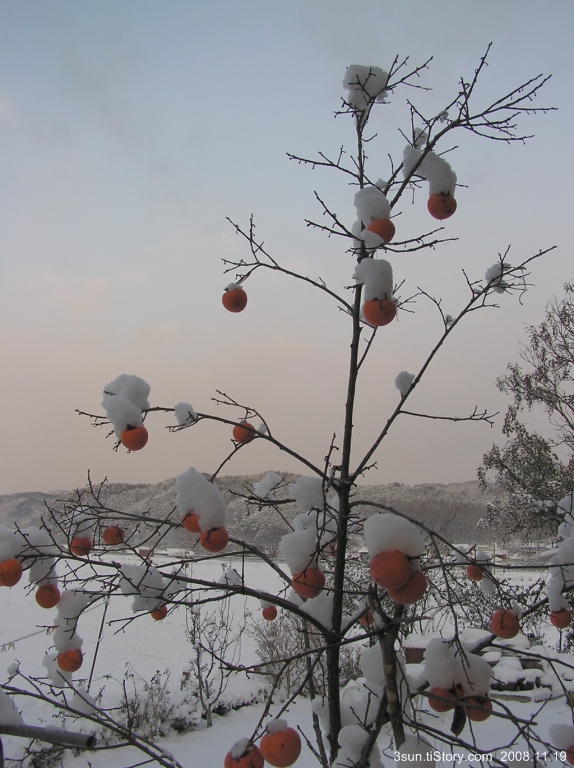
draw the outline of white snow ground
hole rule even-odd
[[[157,671],[170,670],[172,687],[177,691],[191,654],[191,647],[185,636],[185,610],[172,611],[163,622],[154,622],[149,616],[143,616],[125,626],[115,620],[131,616],[131,597],[113,600],[106,616],[106,624],[95,667],[91,693],[95,694],[105,684],[105,700],[119,697],[119,686],[128,662],[135,673],[148,680]],[[9,666],[18,661],[26,674],[43,676],[42,658],[51,647],[49,626],[56,610],[46,611],[37,606],[24,577],[15,588],[1,590],[0,651],[0,680],[7,680]],[[258,723],[262,707],[256,704],[214,718],[214,726],[181,734],[172,731],[167,736],[156,739],[156,743],[169,752],[184,766],[222,766],[225,754],[239,738],[250,735]],[[546,737],[550,723],[571,723],[571,710],[560,697],[540,710],[541,703],[495,702],[495,711],[501,712],[503,706],[509,706],[516,715],[526,720],[533,718],[539,723],[539,732]],[[528,747],[510,742],[512,729],[507,720],[491,717],[487,722],[473,724],[473,732],[482,752],[489,752],[495,744],[508,743],[507,763],[529,764],[518,759]],[[64,768],[85,768],[87,757],[94,768],[121,768],[139,763],[145,757],[132,747],[74,755],[68,751]],[[103,614],[103,606],[99,605],[85,613],[80,622],[79,631],[84,639],[85,660],[81,671],[74,676],[75,682],[89,675]],[[17,703],[29,725],[61,725],[49,707],[29,699],[24,702],[19,699]],[[279,588],[279,580],[264,564],[248,562],[246,568],[246,583],[273,592]],[[313,739],[309,700],[303,699],[293,704],[285,716],[293,727],[298,726]],[[216,581],[230,565],[240,570],[240,562],[222,558],[201,565],[201,577]],[[255,692],[262,683],[254,677],[233,682],[226,696],[241,698],[249,691]],[[239,597],[233,598],[237,614],[243,614],[243,603],[252,613],[254,621],[260,620],[259,600]],[[477,759],[468,760],[459,749],[448,753],[438,765],[481,765]],[[3,736],[7,759],[21,756],[24,740]],[[247,633],[243,633],[242,660],[245,664],[257,660],[254,642]],[[316,760],[305,744],[297,764],[298,768],[317,768]],[[429,721],[440,730],[448,732],[451,713],[444,715],[428,714]],[[66,723],[67,729],[92,731],[91,724],[80,721]],[[394,765],[393,749],[386,749],[382,760],[387,767]],[[472,741],[468,724],[460,737]],[[382,749],[388,745],[388,738],[382,733],[379,743]],[[275,715],[280,705],[278,701],[270,715]]]

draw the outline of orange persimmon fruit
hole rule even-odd
[[[370,325],[378,327],[388,325],[395,318],[397,310],[396,303],[391,299],[373,299],[364,302],[362,309],[364,318]]]
[[[461,703],[464,705],[468,719],[475,722],[482,722],[489,718],[492,712],[493,707],[492,702],[487,696],[471,696],[463,698]]]
[[[88,537],[74,537],[70,544],[70,551],[74,554],[78,556],[85,556],[89,554],[92,548],[92,540]]]
[[[124,530],[120,526],[116,525],[111,525],[106,527],[102,533],[102,537],[105,544],[110,545],[116,545],[124,542]]]
[[[39,606],[45,609],[50,609],[56,606],[60,600],[60,591],[56,584],[48,583],[44,583],[39,586],[35,594],[35,599]]]
[[[308,567],[293,574],[292,581],[292,588],[298,596],[307,599],[312,599],[318,596],[325,586],[325,576],[322,570],[315,566],[309,565]]]
[[[227,753],[224,759],[224,768],[263,768],[264,764],[264,759],[259,749],[256,745],[252,745],[239,757],[233,757],[231,751]]]
[[[359,618],[359,622],[363,627],[368,628],[374,624],[374,619],[372,611],[370,609]]]
[[[227,310],[233,313],[238,313],[244,310],[248,301],[247,293],[240,287],[235,287],[230,289],[226,289],[222,297],[222,304]]]
[[[19,581],[22,575],[23,570],[20,561],[15,558],[9,558],[0,563],[0,586],[11,587],[16,585]]]
[[[410,605],[421,599],[425,594],[427,587],[427,580],[423,572],[419,570],[413,571],[411,576],[405,585],[397,589],[387,589],[389,596],[395,603],[402,605]]]
[[[243,421],[238,425],[234,426],[233,431],[233,438],[236,443],[241,444],[248,443],[256,437],[256,431],[253,425],[247,421]]]
[[[549,616],[550,621],[556,628],[563,629],[567,627],[571,624],[572,620],[571,612],[567,609],[564,608],[558,611],[552,611]]]
[[[189,511],[184,517],[182,521],[183,526],[188,532],[195,533],[201,533],[201,529],[199,521],[199,517],[196,512]]]
[[[491,631],[498,637],[502,639],[510,639],[516,636],[519,632],[520,626],[518,618],[514,612],[508,609],[502,609],[496,610],[491,619]]]
[[[260,751],[265,761],[276,768],[287,768],[293,764],[299,757],[301,750],[301,740],[299,734],[293,728],[287,727],[286,729],[272,732],[266,732],[261,739],[260,744]]]
[[[83,656],[81,649],[75,649],[59,653],[56,660],[60,669],[66,672],[75,672],[82,666]]]
[[[262,609],[262,617],[268,621],[272,621],[276,619],[277,615],[277,609],[275,605],[269,605]]]
[[[455,198],[449,193],[444,194],[438,193],[430,196],[427,203],[428,210],[432,217],[439,220],[443,220],[448,218],[454,214],[457,208],[457,204]]]
[[[202,547],[207,551],[211,553],[217,553],[225,549],[229,540],[228,531],[224,526],[214,528],[201,532],[199,540]]]
[[[571,745],[565,750],[566,754],[566,760],[570,765],[574,766],[574,745]]]
[[[429,689],[428,703],[433,710],[437,712],[443,713],[453,709],[456,705],[457,699],[456,695],[452,691],[442,687],[434,686]]]
[[[466,569],[467,577],[472,580],[477,582],[482,580],[484,576],[484,572],[480,566],[476,564],[469,564]]]
[[[388,243],[393,239],[395,232],[395,227],[392,221],[386,218],[383,218],[372,221],[367,227],[367,229],[380,237],[386,245]]]
[[[412,571],[409,560],[404,553],[397,549],[380,552],[371,559],[369,566],[371,578],[379,586],[385,589],[398,589],[404,586],[408,582],[412,575]]]
[[[142,449],[148,443],[148,432],[144,425],[136,427],[131,427],[129,426],[121,432],[120,441],[128,450],[134,452]]]
[[[159,607],[151,611],[150,614],[154,621],[159,621],[163,620],[167,616],[168,610],[167,605],[160,605]]]

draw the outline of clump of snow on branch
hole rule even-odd
[[[324,590],[317,597],[307,600],[301,609],[322,624],[328,630],[332,629],[333,598],[333,594]]]
[[[113,395],[122,397],[128,400],[141,411],[148,410],[150,406],[149,402],[150,386],[145,380],[135,375],[122,374],[104,387],[104,402],[102,403],[105,407],[106,396]]]
[[[402,396],[406,395],[410,389],[413,381],[414,381],[415,375],[410,373],[406,371],[402,371],[395,377],[395,386],[399,391]]]
[[[375,220],[384,219],[390,219],[391,213],[390,204],[382,191],[377,186],[369,185],[358,191],[354,197],[354,204],[357,210],[357,215],[366,227]]]
[[[424,671],[430,686],[452,690],[456,685],[461,685],[465,695],[486,695],[490,689],[491,667],[485,659],[475,654],[465,652],[462,659],[460,649],[455,649],[441,638],[433,638],[428,643],[425,652],[425,664]]]
[[[438,194],[449,194],[454,196],[456,188],[457,176],[448,162],[443,158],[437,155],[433,152],[429,152],[424,159],[419,169],[422,168],[425,177],[429,183],[429,195]]]
[[[246,752],[249,746],[250,742],[248,738],[244,737],[236,741],[231,748],[230,752],[231,756],[234,760],[239,760]]]
[[[200,527],[202,531],[225,526],[227,521],[227,516],[224,499],[218,488],[192,467],[176,478],[176,504],[183,517],[193,512],[198,515]]]
[[[281,476],[277,472],[270,471],[262,480],[253,484],[254,494],[261,499],[267,499],[273,502],[274,498],[272,492],[282,480]]]
[[[355,194],[354,201],[359,219],[355,224],[353,228],[353,233],[356,239],[363,241],[366,247],[370,249],[379,247],[383,244],[383,240],[380,236],[366,228],[374,221],[382,219],[390,219],[391,215],[391,211],[390,204],[384,194],[378,186],[374,185],[369,185],[360,190]]]
[[[496,293],[504,293],[509,284],[503,279],[503,275],[511,268],[510,264],[503,262],[497,262],[488,269],[485,274],[485,280]]]
[[[72,679],[72,673],[63,671],[57,664],[57,658],[60,653],[81,649],[84,641],[77,632],[77,625],[81,614],[96,596],[89,593],[77,591],[64,591],[61,595],[57,608],[57,616],[54,622],[55,629],[52,635],[53,643],[57,652],[46,653],[42,662],[53,685],[60,688],[70,684]]]
[[[398,550],[402,552],[407,556],[413,558],[418,558],[424,553],[425,549],[424,541],[417,527],[409,521],[391,513],[382,514],[376,513],[369,517],[364,524],[364,537],[369,556],[371,558],[383,551]]]
[[[103,395],[102,406],[106,411],[107,417],[114,427],[115,434],[119,437],[124,430],[129,427],[140,427],[143,423],[143,416],[142,411],[150,409],[149,400],[150,387],[148,383],[134,375],[122,374],[113,381],[105,385]]]
[[[289,488],[289,492],[303,513],[308,513],[312,509],[322,509],[324,505],[324,500],[323,483],[321,478],[300,477],[295,483],[290,484]]]
[[[16,540],[20,539],[19,555],[24,565],[30,560],[29,581],[38,584],[46,582],[57,583],[56,564],[56,557],[58,553],[58,549],[54,544],[46,530],[32,526],[15,532]]]
[[[414,146],[408,144],[403,151],[403,178],[408,178],[413,174],[429,182],[429,195],[438,194],[447,194],[454,195],[456,189],[457,177],[451,166],[444,158],[437,155],[432,150],[423,157],[423,147],[429,136],[419,127],[415,132]]]
[[[455,658],[454,652],[450,646],[440,638],[434,638],[429,641],[425,650],[425,673],[430,686],[443,688],[448,690],[454,687],[456,681],[460,676],[460,661]]]
[[[174,414],[179,426],[188,426],[194,423],[197,419],[197,415],[191,404],[183,402],[179,402],[174,407]]]
[[[393,291],[393,275],[392,268],[389,262],[382,259],[364,258],[356,265],[353,276],[356,283],[364,285],[364,300],[369,301],[374,299],[381,300],[391,298]]]
[[[343,727],[339,733],[338,738],[341,747],[336,760],[333,764],[336,767],[340,766],[345,767],[356,764],[360,758],[365,744],[369,736],[369,732],[364,728],[356,724],[352,724]],[[379,748],[375,745],[368,757],[368,763],[371,768],[385,768],[381,760]]]
[[[374,692],[379,698],[383,694],[385,686],[385,679],[381,646],[377,644],[363,650],[360,659],[360,666],[362,674],[368,684],[370,690]]]
[[[235,568],[228,568],[220,578],[217,583],[222,585],[235,586],[242,587],[244,583],[242,578]]]
[[[0,562],[17,557],[19,553],[19,545],[18,540],[14,534],[14,531],[8,528],[7,526],[0,524]]]
[[[319,478],[300,477],[297,481],[288,487],[291,495],[298,505],[302,512],[293,519],[292,524],[295,532],[313,528],[315,539],[315,549],[323,547],[335,538],[337,531],[337,515],[339,499],[335,496],[327,502],[324,494],[323,481]],[[288,538],[286,545],[289,550],[291,546]],[[312,534],[308,534],[309,542]]]
[[[79,505],[73,512],[70,533],[71,538],[88,538],[92,541],[94,521],[88,509]]]
[[[291,533],[285,535],[280,539],[279,546],[280,550],[285,561],[293,574],[303,570],[309,566],[316,559],[318,546],[317,537],[317,529],[313,524],[302,530],[296,530]]]
[[[77,690],[75,691],[70,704],[71,708],[79,712],[84,715],[89,716],[98,712],[98,706],[96,701],[87,691],[83,686],[79,686]]]
[[[2,725],[9,726],[19,725],[23,723],[23,720],[20,714],[16,708],[12,698],[2,690],[0,690],[0,722]]]
[[[120,587],[123,594],[127,596],[135,596],[132,605],[132,612],[138,612],[143,611],[150,612],[160,607],[165,601],[166,584],[160,572],[154,567],[150,565],[136,565],[124,564],[121,568],[122,578],[120,582]]]
[[[383,102],[385,98],[388,79],[388,73],[378,67],[359,65],[350,65],[346,71],[343,83],[344,88],[349,92],[345,100],[348,105],[353,109],[359,111],[365,111],[372,101]]]
[[[66,651],[80,649],[83,644],[83,640],[77,632],[77,624],[81,614],[96,596],[89,593],[72,590],[62,592],[57,608],[57,616],[54,622],[55,629],[52,636],[53,642],[58,652],[62,653]]]

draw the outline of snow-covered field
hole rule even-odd
[[[94,655],[103,618],[104,606],[100,604],[86,611],[80,620],[79,632],[84,639],[85,660],[81,670],[74,677],[75,684],[94,671],[90,691],[94,696],[105,685],[104,704],[119,701],[122,681],[126,672],[149,681],[156,671],[170,673],[170,690],[175,698],[181,697],[193,648],[185,636],[186,612],[182,607],[172,611],[163,622],[155,622],[145,615],[127,624],[120,619],[131,618],[131,597],[113,599],[106,613],[102,640],[94,664]],[[0,679],[7,680],[9,666],[18,661],[25,674],[44,677],[42,658],[51,649],[50,624],[55,611],[45,611],[38,607],[24,579],[14,588],[1,590],[0,653]],[[200,727],[186,733],[171,732],[155,741],[185,766],[222,766],[224,756],[236,740],[252,733],[261,715],[261,704],[215,716],[213,728]],[[495,711],[502,712],[502,706],[510,707],[515,715],[527,721],[533,718],[538,724],[538,732],[547,737],[549,723],[571,723],[571,711],[561,697],[542,706],[542,702],[495,702]],[[511,742],[513,730],[508,720],[492,717],[487,722],[473,724],[473,733],[481,752],[488,753],[495,744],[507,743],[506,763],[512,764],[524,756],[527,745]],[[134,748],[90,752],[89,759],[93,768],[121,768],[139,763],[145,757]],[[52,708],[31,699],[17,701],[29,725],[62,725],[61,720],[54,720]],[[246,566],[246,584],[273,592],[279,588],[279,580],[266,565],[249,561]],[[241,700],[262,689],[261,679],[239,675],[230,682],[226,695],[228,701]],[[289,707],[285,716],[293,726],[298,726],[313,740],[309,700],[301,699]],[[242,568],[238,561],[221,558],[197,565],[193,575],[215,581],[230,567]],[[247,611],[252,622],[261,621],[259,600],[237,596],[232,599],[236,621]],[[246,664],[257,661],[255,642],[248,632],[242,632],[241,661]],[[449,750],[440,764],[479,765],[478,761]],[[23,740],[3,736],[7,757],[16,757],[22,754]],[[444,715],[429,714],[426,719],[441,731],[448,731],[452,712]],[[297,765],[301,768],[315,768],[317,761],[305,744]],[[86,755],[67,753],[65,768],[86,767]],[[91,724],[79,721],[66,723],[67,729],[91,731]],[[387,748],[383,755],[384,765],[394,765],[393,750]],[[381,749],[389,746],[388,733],[382,732],[380,739]],[[516,572],[517,581],[532,579],[530,572]],[[468,723],[460,738],[473,741]],[[278,700],[271,709],[271,717],[277,713],[281,704]],[[409,665],[409,669],[416,675],[421,668]]]

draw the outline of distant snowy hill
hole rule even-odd
[[[476,481],[446,485],[430,484],[411,486],[398,483],[358,486],[356,499],[386,504],[419,520],[455,541],[476,538],[476,522],[485,515],[490,492],[482,493]],[[256,504],[247,502],[245,497],[252,493],[253,483],[260,481],[265,474],[239,476],[225,476],[217,479],[216,483],[224,496],[228,512],[230,534],[246,539],[274,552],[279,538],[287,529],[287,525],[279,515]],[[175,478],[153,484],[134,484],[112,483],[93,489],[101,503],[111,510],[162,517],[173,511],[175,506]],[[41,518],[48,519],[52,508],[54,515],[74,496],[74,491],[59,491],[47,493],[35,492],[0,495],[0,524],[23,527],[39,524]],[[182,529],[171,533],[164,544],[189,546],[189,534]],[[288,498],[288,485],[299,477],[291,473],[280,473],[285,480],[274,493],[277,499]],[[294,504],[280,506],[281,516],[290,521],[299,512]],[[93,495],[86,489],[82,498],[85,504],[94,504]],[[361,514],[368,513],[368,507],[360,507]]]

